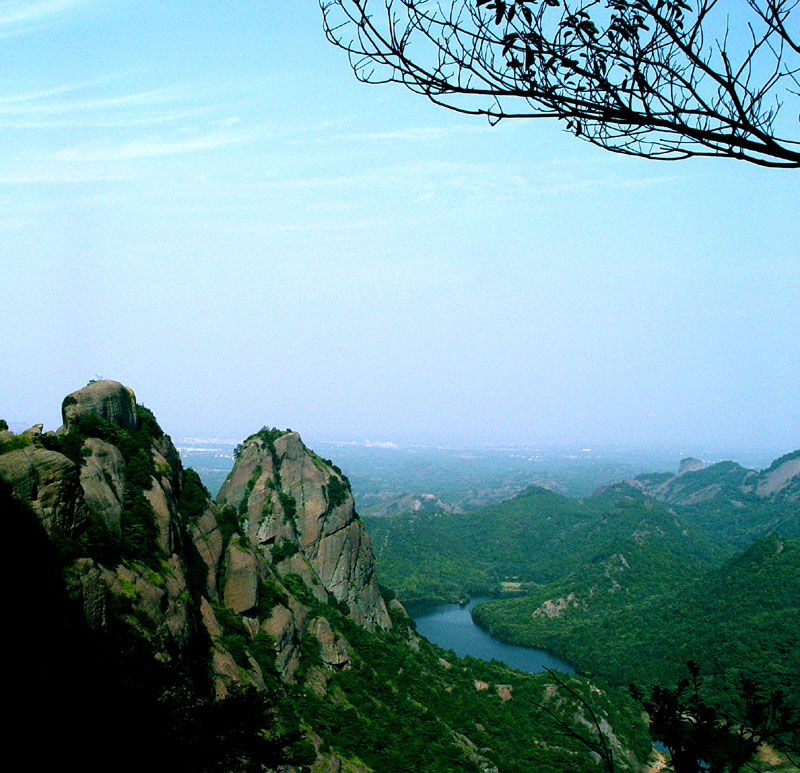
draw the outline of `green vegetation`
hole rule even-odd
[[[272,562],[277,564],[289,558],[299,552],[299,548],[295,542],[290,540],[284,540],[273,546],[270,550]]]
[[[206,488],[203,484],[197,472],[191,468],[184,468],[183,485],[180,492],[179,512],[185,525],[190,526],[196,523],[207,509],[210,496]]]
[[[247,649],[251,637],[240,616],[223,605],[213,605],[215,616],[223,632],[221,642],[231,654],[236,662],[241,668],[248,669],[250,666]]]
[[[554,680],[546,674],[527,675],[500,664],[459,657],[421,640],[418,653],[405,643],[409,621],[400,615],[394,617],[395,627],[389,634],[370,633],[329,607],[324,613],[336,630],[340,630],[351,646],[351,669],[330,673],[326,698],[304,690],[300,697],[300,712],[331,749],[380,771],[480,771],[482,758],[506,773],[526,773],[534,769],[561,772],[597,771],[597,765],[577,738],[562,735],[556,721],[539,707],[554,688]],[[595,701],[601,716],[606,717],[623,744],[641,760],[648,758],[651,744],[636,707],[624,692],[604,688]],[[555,688],[559,698],[550,704],[574,727],[576,707],[564,692]],[[589,688],[585,681],[575,676],[568,683],[588,695]],[[507,685],[511,699],[503,702],[496,686]],[[479,755],[461,740],[463,735],[478,745]],[[622,759],[618,770],[628,767]]]
[[[774,533],[793,536],[800,530],[797,502],[761,499],[742,490],[742,477],[758,475],[728,462],[681,476],[692,498],[711,486],[719,495],[691,505],[661,504],[629,484],[614,485],[581,502],[533,487],[513,499],[467,515],[408,514],[387,518],[365,519],[378,557],[381,580],[394,587],[403,602],[463,599],[472,594],[502,595],[501,582],[526,592],[477,605],[472,612],[476,622],[503,640],[547,650],[570,662],[583,673],[613,685],[675,683],[685,673],[685,662],[695,659],[703,670],[705,695],[723,710],[733,712],[742,679],[752,679],[767,694],[780,689],[792,706],[800,707],[800,669],[795,652],[800,623],[800,542]],[[647,485],[663,485],[675,476],[658,474],[639,477]]]
[[[16,435],[3,442],[0,442],[0,455],[24,448],[28,447],[32,444],[30,439],[26,436],[22,435]]]
[[[715,498],[711,500],[691,505],[672,506],[685,520],[710,535],[721,548],[731,553],[745,549],[757,539],[771,533],[777,533],[787,537],[800,539],[800,520],[797,502],[761,500],[750,498],[744,503],[740,492],[739,498]]]
[[[402,602],[463,600],[471,595],[500,594],[502,581],[521,582],[523,588],[554,581],[619,550],[617,544],[622,541],[628,550],[639,550],[642,545],[652,543],[673,556],[674,568],[680,573],[679,562],[685,561],[694,566],[716,561],[719,551],[706,536],[688,526],[660,504],[644,500],[607,501],[602,498],[578,501],[532,486],[514,498],[467,515],[410,514],[384,518],[364,518],[377,557],[382,582],[394,588]],[[653,576],[651,582],[658,583],[660,578]]]
[[[566,590],[584,589],[578,599],[585,599],[596,578],[589,571],[577,574],[568,581],[546,586],[523,598],[477,605],[473,611],[474,620],[502,639],[550,650],[574,664],[581,671],[608,679],[612,684],[674,682],[682,677],[686,661],[696,660],[706,675],[706,690],[716,700],[730,702],[730,694],[745,677],[755,680],[767,691],[781,689],[800,707],[800,672],[795,647],[800,624],[800,542],[771,536],[760,540],[716,569],[688,577],[684,583],[665,587],[661,592],[644,590],[629,599],[617,598],[566,610],[560,617],[532,616],[544,599],[559,599]]]
[[[234,535],[244,536],[242,520],[236,508],[232,506],[228,505],[219,509],[217,513],[217,522],[223,538],[223,543],[226,547]]]
[[[287,594],[279,585],[272,581],[266,580],[259,585],[258,615],[261,620],[269,618],[274,607],[280,604],[286,607],[289,603]]]
[[[281,490],[278,493],[280,503],[286,518],[291,522],[295,529],[297,528],[296,517],[297,504],[295,498],[291,493]]]
[[[326,488],[326,494],[329,508],[332,509],[339,506],[345,502],[350,492],[348,484],[344,483],[335,475],[331,475]]]

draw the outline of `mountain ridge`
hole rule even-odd
[[[356,515],[348,481],[338,468],[307,449],[295,432],[263,428],[241,444],[235,466],[214,503],[196,472],[184,468],[170,439],[130,389],[117,382],[100,381],[66,398],[63,426],[55,432],[0,433],[0,504],[36,557],[19,550],[15,577],[47,577],[46,590],[13,606],[12,631],[24,655],[9,699],[17,706],[13,728],[16,741],[32,746],[38,737],[43,703],[55,709],[47,747],[38,751],[38,763],[53,765],[79,759],[83,770],[107,770],[109,757],[118,770],[141,770],[144,766],[201,771],[308,770],[329,773],[384,771],[515,773],[541,769],[570,773],[595,770],[593,759],[579,738],[586,724],[587,695],[604,720],[622,770],[640,770],[652,750],[643,724],[624,693],[607,690],[598,694],[579,676],[561,684],[548,674],[526,675],[499,664],[459,658],[419,638],[401,604],[377,584],[370,541]],[[562,738],[545,704],[577,731]],[[50,628],[60,634],[58,651],[52,655]]]

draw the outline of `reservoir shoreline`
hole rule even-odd
[[[543,650],[505,643],[481,628],[471,619],[471,608],[489,597],[475,597],[465,604],[452,603],[409,605],[408,612],[416,623],[418,632],[430,641],[461,656],[467,655],[489,661],[498,660],[514,668],[531,673],[538,673],[547,668],[569,674],[576,673],[575,669],[563,660]]]

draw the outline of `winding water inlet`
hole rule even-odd
[[[480,598],[472,598],[467,605],[451,604],[443,604],[415,611],[412,607],[409,612],[417,624],[417,631],[430,641],[461,656],[468,655],[490,661],[494,659],[520,670],[534,674],[548,668],[569,674],[575,673],[574,669],[567,663],[545,651],[506,643],[497,639],[476,625],[469,612],[478,603],[487,599]]]

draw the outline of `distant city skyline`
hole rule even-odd
[[[800,174],[708,160],[664,164],[616,156],[573,139],[554,122],[503,122],[496,127],[442,110],[398,87],[368,87],[356,82],[344,56],[324,40],[317,3],[236,5],[75,0],[0,0],[0,48],[4,54],[0,101],[0,249],[2,360],[0,418],[58,427],[61,398],[98,375],[127,383],[172,436],[246,437],[263,425],[296,428],[304,438],[339,438],[401,443],[512,443],[791,450],[800,446]]]

